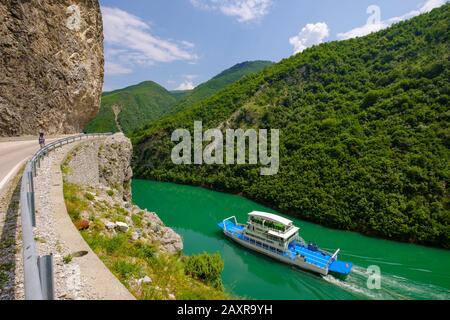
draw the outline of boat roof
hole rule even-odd
[[[292,225],[292,221],[283,217],[274,214],[263,212],[258,211],[254,211],[250,213],[249,212],[249,216],[261,217],[262,218],[276,222],[280,223],[286,226]]]
[[[296,233],[300,230],[298,227],[291,227],[287,232],[283,233],[282,233],[275,231],[271,230],[267,233],[273,236],[275,236],[280,238],[284,240],[288,239],[290,237]]]

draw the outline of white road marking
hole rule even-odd
[[[8,183],[10,178],[15,175],[23,164],[24,162],[28,160],[28,158],[19,162],[0,182],[0,191],[2,190],[4,186]]]

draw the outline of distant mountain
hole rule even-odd
[[[267,61],[249,61],[240,63],[224,71],[210,80],[198,86],[183,98],[181,100],[174,109],[173,111],[178,111],[209,97],[233,83],[239,80],[245,76],[259,72],[273,64],[273,62]]]
[[[221,90],[245,76],[262,70],[273,63],[266,61],[254,61],[252,62],[244,62],[226,70],[212,79],[200,85],[193,90],[168,91],[157,83],[148,81],[122,89],[109,92],[105,92],[102,96],[101,108],[98,114],[85,128],[85,132],[113,132],[122,131],[127,134],[152,122],[159,119],[166,114],[175,112],[183,109],[194,103],[206,98]]]
[[[334,41],[313,47],[255,74],[238,81],[211,97],[196,103],[173,115],[169,115],[138,132],[132,137],[134,145],[134,171],[137,178],[151,179],[198,185],[218,190],[238,193],[289,214],[324,225],[386,238],[450,248],[450,38],[450,3],[430,12],[400,23],[374,34],[346,41]],[[192,129],[195,120],[202,120],[204,130],[212,128],[253,128],[280,129],[280,166],[278,175],[260,176],[260,165],[174,165],[171,160],[171,151],[175,144],[170,140],[173,130],[179,128]]]
[[[142,83],[119,90],[103,94],[99,113],[85,128],[85,132],[114,132],[121,131],[128,133],[150,121],[158,119],[169,111],[173,105],[177,102],[177,98],[164,88],[156,83],[151,81],[147,81]]]

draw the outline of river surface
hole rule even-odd
[[[225,264],[222,277],[226,290],[237,296],[250,299],[393,299],[450,299],[450,251],[372,238],[352,232],[340,231],[327,228],[287,216],[301,229],[300,234],[307,241],[315,242],[324,249],[331,251],[341,248],[339,259],[352,262],[355,266],[350,275],[344,282],[329,275],[325,277],[317,276],[278,262],[244,248],[227,239],[219,230],[217,223],[227,217],[235,215],[240,223],[245,223],[249,212],[255,210],[277,213],[273,210],[239,196],[215,192],[201,188],[174,184],[143,180],[133,180],[133,201],[141,207],[157,213],[167,226],[171,227],[183,237],[185,254],[193,254],[205,252],[220,252]],[[381,289],[368,289],[368,266],[378,266],[381,271]]]

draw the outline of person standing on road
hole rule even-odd
[[[45,147],[45,139],[44,134],[42,131],[39,135],[39,142],[41,149]]]

